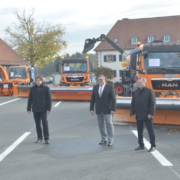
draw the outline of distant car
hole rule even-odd
[[[45,77],[45,83],[46,81],[48,85],[49,84],[53,83],[53,79],[51,77],[47,77],[46,79]]]

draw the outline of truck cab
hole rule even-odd
[[[10,81],[14,83],[14,84],[25,85],[30,85],[30,83],[34,81],[34,68],[30,68],[27,66],[10,66],[8,72]]]
[[[173,98],[179,97],[180,91],[180,43],[165,43],[159,42],[161,43],[154,43],[143,45],[140,50],[131,57],[131,68],[135,70],[136,70],[136,80],[140,77],[145,77],[147,80],[147,87],[152,88],[156,95],[156,97],[175,97]]]
[[[59,69],[61,75],[60,86],[89,86],[90,78],[90,68],[92,72],[93,71],[93,67],[91,63],[90,63],[88,59],[79,58],[77,59],[62,59],[61,64],[60,62],[59,66],[60,64]],[[90,67],[91,65],[91,69]]]

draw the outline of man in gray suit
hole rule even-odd
[[[91,98],[90,107],[91,114],[94,115],[94,104],[95,104],[98,123],[102,139],[103,140],[99,143],[100,145],[105,144],[107,143],[107,139],[108,137],[108,146],[112,146],[113,145],[114,129],[112,122],[112,116],[114,115],[116,108],[116,102],[115,91],[112,85],[106,84],[105,81],[105,77],[102,75],[101,74],[98,78],[98,82],[99,84],[94,86]]]

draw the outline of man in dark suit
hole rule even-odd
[[[153,125],[153,117],[155,112],[156,104],[155,95],[152,89],[146,87],[146,79],[142,77],[138,79],[138,90],[136,90],[133,94],[131,105],[131,115],[134,119],[135,115],[134,115],[136,112],[137,127],[138,133],[138,137],[139,147],[134,150],[140,150],[144,149],[143,134],[143,123],[145,122],[149,135],[150,139],[151,147],[149,150],[149,152],[150,152],[154,151],[156,146],[155,143],[155,137]]]
[[[45,85],[43,85],[43,79],[42,77],[38,75],[35,79],[36,84],[32,87],[31,87],[28,100],[27,109],[28,113],[31,114],[31,106],[33,111],[36,127],[37,135],[37,139],[36,143],[38,143],[42,141],[44,134],[44,139],[46,144],[49,144],[49,131],[47,118],[47,114],[50,114],[51,108],[51,96],[49,87]],[[43,131],[43,136],[42,134],[41,121],[42,119]]]
[[[99,84],[94,86],[91,98],[90,107],[91,114],[94,115],[94,103],[95,105],[98,122],[99,127],[102,139],[103,140],[99,143],[100,145],[105,144],[107,143],[107,139],[108,137],[108,146],[112,146],[113,145],[114,129],[112,122],[112,117],[114,114],[116,110],[116,102],[115,91],[112,85],[106,84],[105,81],[105,77],[102,75],[101,74],[98,78],[98,82]]]

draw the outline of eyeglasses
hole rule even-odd
[[[98,79],[98,81],[102,81],[104,79]]]

